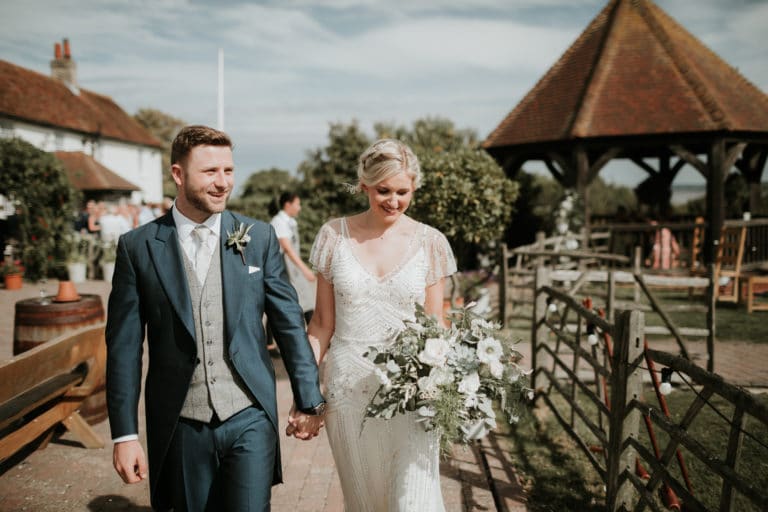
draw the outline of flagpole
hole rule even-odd
[[[223,48],[219,48],[218,51],[218,125],[218,129],[222,131],[224,130],[224,56]]]

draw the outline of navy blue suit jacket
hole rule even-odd
[[[109,300],[106,331],[107,349],[107,400],[112,438],[138,432],[138,405],[141,386],[143,341],[146,336],[149,355],[145,389],[146,421],[151,497],[154,506],[161,507],[167,503],[168,485],[161,482],[162,468],[198,357],[191,301],[175,224],[170,212],[165,216],[125,234],[119,240],[112,289]],[[261,318],[266,311],[289,376],[296,405],[300,408],[309,408],[323,401],[319,388],[317,368],[312,350],[307,340],[302,311],[285,273],[284,262],[274,230],[265,223],[227,211],[222,213],[220,248],[226,349],[237,373],[266,412],[277,431],[278,422],[274,370],[266,344]],[[235,223],[253,224],[245,251],[245,264],[234,247],[226,245],[227,232],[234,232]],[[278,447],[273,483],[282,482],[279,447]],[[258,267],[257,271],[249,271],[249,267]]]

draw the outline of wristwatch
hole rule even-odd
[[[309,415],[317,415],[319,416],[324,415],[328,404],[324,401],[315,406],[305,409],[301,409],[302,412]]]

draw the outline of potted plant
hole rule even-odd
[[[2,273],[4,280],[5,288],[9,290],[22,289],[22,278],[24,269],[19,260],[6,259],[0,267],[0,273]]]
[[[69,276],[69,280],[75,283],[81,283],[86,280],[89,242],[88,238],[78,232],[74,232],[70,237],[69,242],[70,248],[66,264]]]
[[[113,241],[106,241],[101,243],[101,256],[100,261],[103,279],[106,281],[111,282],[114,271],[116,256],[116,243]]]

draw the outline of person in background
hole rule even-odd
[[[141,205],[138,216],[138,225],[143,225],[149,223],[155,219],[155,215],[153,211],[150,207],[146,202],[147,201],[142,200]]]
[[[120,213],[120,206],[113,204],[109,204],[106,208],[106,213],[99,218],[99,222],[101,229],[101,240],[116,242],[121,235],[131,230],[132,226],[130,222],[125,216]]]
[[[89,201],[86,206],[88,214],[87,227],[88,233],[98,235],[101,229],[100,222],[100,218],[106,211],[106,207],[103,202],[96,203],[95,201]]]
[[[300,249],[300,240],[298,226],[296,219],[301,210],[301,200],[297,193],[285,192],[279,197],[278,204],[280,209],[270,222],[276,233],[280,246],[281,252],[284,256],[289,279],[296,291],[307,323],[311,320],[315,302],[315,287],[316,277],[312,270],[307,266],[301,258]]]

